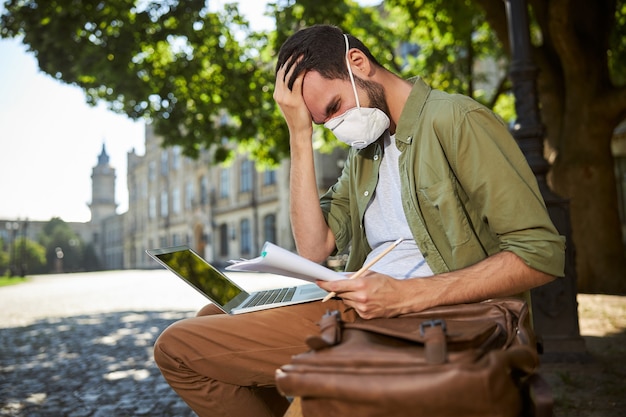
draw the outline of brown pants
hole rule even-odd
[[[324,303],[320,301],[232,316],[224,314],[215,306],[209,304],[199,312],[197,317],[179,321],[167,328],[156,341],[154,352],[155,360],[167,382],[200,417],[217,416],[240,417],[265,417],[282,416],[288,406],[288,401],[277,392],[274,379],[276,369],[290,361],[291,356],[309,350],[304,342],[307,336],[319,332],[317,322],[328,309],[341,311],[344,319],[352,321],[355,316],[354,310],[348,309],[340,300],[334,299]]]

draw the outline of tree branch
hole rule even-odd
[[[495,105],[500,95],[510,89],[510,87],[508,84],[509,78],[508,80],[508,75],[504,75],[504,76],[500,78],[495,91],[491,98],[490,102],[488,104],[489,108],[493,108]]]
[[[499,39],[504,50],[507,55],[510,56],[510,43],[508,37],[508,24],[506,16],[504,1],[502,0],[476,0],[476,3],[484,10],[486,18],[490,26],[494,31]]]
[[[616,4],[614,0],[598,0],[591,2],[583,0],[549,0],[549,27],[554,47],[560,58],[564,76],[577,83],[584,81],[591,89],[603,90],[609,87],[610,81],[606,51],[609,47],[609,29],[613,24]]]
[[[553,42],[554,47],[558,54],[565,72],[578,68],[585,63],[579,62],[580,57],[584,55],[577,38],[574,33],[574,25],[570,8],[572,7],[571,0],[551,0],[548,12],[548,23],[549,33]]]

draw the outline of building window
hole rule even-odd
[[[222,169],[220,172],[220,198],[228,198],[229,194],[230,186],[230,179],[229,170],[227,169]]]
[[[185,209],[190,210],[191,210],[193,206],[194,193],[194,189],[193,182],[189,180],[186,184],[185,191]]]
[[[163,191],[161,194],[160,207],[160,211],[161,217],[167,217],[169,214],[168,195],[167,191]]]
[[[252,161],[246,160],[241,163],[240,170],[240,186],[239,191],[243,193],[244,192],[250,192],[252,189],[253,171],[252,173],[253,168],[254,170]]]
[[[276,184],[276,171],[272,169],[267,169],[264,171],[263,180],[263,185],[267,186]]]
[[[148,165],[148,172],[149,182],[156,180],[156,162],[154,161],[150,161]]]
[[[162,175],[167,175],[169,171],[168,160],[168,151],[166,150],[162,150],[161,155],[161,169],[160,171]]]
[[[177,170],[180,168],[181,160],[181,148],[178,146],[174,146],[172,149],[172,162],[171,160],[172,166],[172,170]]]
[[[208,202],[208,181],[205,175],[200,178],[199,184],[200,194],[200,204],[205,206]]]
[[[181,212],[181,200],[180,189],[178,188],[174,188],[172,192],[172,210],[173,214],[180,214]]]
[[[153,196],[152,195],[149,199],[149,208],[148,210],[149,214],[149,218],[153,219],[156,218],[157,214],[156,198]]]
[[[250,223],[249,219],[243,219],[240,223],[241,236],[240,241],[240,249],[242,255],[248,255],[252,253],[252,235],[251,230]]]
[[[264,217],[263,221],[264,235],[264,240],[269,242],[276,243],[276,217],[273,213]]]
[[[228,227],[226,223],[224,223],[219,226],[219,234],[220,234],[219,238],[220,246],[219,244],[220,250],[220,256],[228,256],[228,239],[229,241],[228,232]]]

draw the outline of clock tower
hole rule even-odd
[[[115,191],[115,169],[109,164],[109,158],[103,142],[101,154],[98,157],[98,164],[93,168],[92,175],[92,200],[89,206],[91,213],[91,222],[96,228],[105,219],[116,214]]]

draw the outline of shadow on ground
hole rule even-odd
[[[554,417],[622,417],[626,415],[626,329],[620,332],[608,334],[601,336],[583,336],[588,351],[590,355],[590,361],[583,363],[548,363],[541,366],[541,372],[551,385],[555,402]]]
[[[168,416],[190,417],[195,415],[178,397],[165,382],[153,360],[152,346],[159,334],[172,322],[194,314],[190,312],[129,312],[131,311],[40,320],[29,326],[0,329],[0,416],[28,417],[49,416],[85,417]]]

